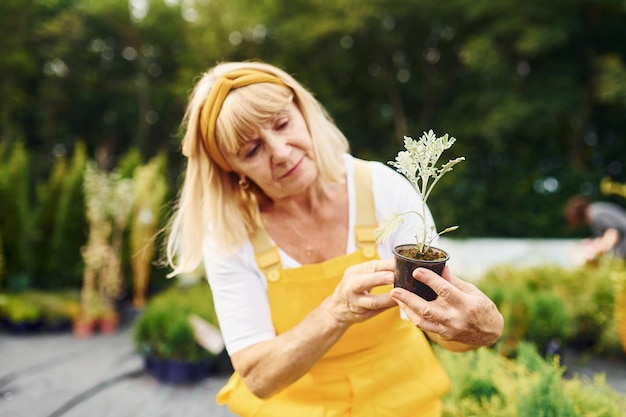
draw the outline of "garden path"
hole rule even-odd
[[[216,393],[229,377],[226,373],[216,374],[200,382],[186,385],[176,385],[162,384],[143,371],[142,359],[133,349],[131,324],[125,324],[116,335],[99,335],[86,339],[76,339],[68,332],[55,334],[15,335],[0,333],[0,417],[214,417],[233,416],[227,409],[216,405],[214,399]]]

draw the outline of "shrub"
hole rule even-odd
[[[44,292],[30,290],[19,293],[5,294],[0,298],[0,316],[6,320],[13,323],[26,322],[37,322],[41,321],[44,329],[56,329],[59,323],[64,322],[68,323],[78,314],[80,306],[78,301],[79,295],[77,291],[66,291]]]
[[[25,296],[15,295],[8,295],[3,299],[2,308],[2,314],[3,318],[12,323],[33,323],[41,320],[42,314],[41,307],[34,301]]]
[[[602,334],[602,340],[606,342],[609,338],[613,337],[619,340],[623,352],[626,352],[626,264],[624,263],[623,268],[615,269],[611,277],[614,284],[615,297],[614,312],[614,321],[610,329],[615,329],[615,331],[606,332]]]
[[[69,162],[64,158],[57,158],[47,181],[37,185],[37,200],[35,216],[37,220],[37,253],[41,254],[40,259],[37,263],[38,281],[38,287],[56,290],[69,287],[79,287],[82,281],[82,274],[84,265],[80,250],[86,241],[87,222],[84,208],[85,204],[83,189],[84,172],[87,159],[85,145],[80,141],[75,148],[73,156]]]
[[[30,244],[32,237],[32,223],[29,215],[30,203],[28,190],[31,176],[28,152],[22,142],[18,140],[10,150],[5,146],[0,146],[0,214],[0,234],[2,238],[2,257],[6,262],[5,269],[6,279],[4,283],[5,289],[17,291],[30,287],[31,282],[32,268]]]
[[[172,359],[192,361],[210,358],[214,356],[196,342],[192,327],[188,320],[191,314],[195,314],[217,327],[217,320],[214,309],[211,291],[207,283],[203,282],[189,286],[173,286],[153,297],[148,303],[135,323],[134,332],[134,340],[136,348],[140,353],[154,356],[163,359]]]
[[[485,348],[463,353],[455,353],[435,347],[436,352],[451,378],[452,384],[451,390],[443,399],[443,417],[468,417],[472,416],[489,417],[615,417],[622,416],[622,411],[626,406],[626,400],[608,386],[602,377],[591,380],[575,376],[571,379],[562,379],[563,370],[554,363],[547,361],[540,356],[534,345],[523,342],[519,345],[518,354],[515,359],[506,358],[492,349]]]
[[[613,313],[616,294],[614,280],[615,271],[623,270],[623,263],[615,259],[607,257],[596,264],[573,268],[549,265],[524,268],[506,266],[494,267],[476,284],[497,304],[505,319],[505,327],[503,336],[497,346],[500,352],[510,356],[515,354],[516,346],[522,341],[531,341],[543,348],[550,339],[556,338],[570,347],[579,350],[592,350],[596,353],[610,353],[619,349],[619,341],[611,334],[615,332]]]

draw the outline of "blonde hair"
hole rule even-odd
[[[236,70],[248,69],[266,72],[280,79],[288,88],[267,82],[253,84],[233,90],[225,98],[215,126],[215,138],[222,153],[235,153],[259,125],[269,120],[293,101],[301,112],[313,141],[314,156],[322,181],[341,182],[344,174],[342,154],[349,151],[348,141],[322,106],[309,91],[283,70],[271,65],[259,62],[230,62],[219,64],[202,75],[192,91],[181,126],[184,131],[182,145],[184,154],[188,157],[184,181],[176,207],[168,225],[169,233],[166,246],[167,263],[174,269],[169,276],[196,270],[202,261],[203,242],[207,234],[227,253],[231,253],[240,247],[258,226],[257,202],[269,199],[254,183],[245,192],[238,184],[239,178],[236,173],[225,171],[208,155],[199,126],[202,109],[217,78]]]

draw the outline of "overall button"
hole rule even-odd
[[[272,270],[267,273],[267,279],[272,282],[275,282],[279,280],[280,276],[280,272],[277,270]]]
[[[368,258],[373,258],[376,254],[376,250],[374,247],[370,246],[363,248],[363,255]]]

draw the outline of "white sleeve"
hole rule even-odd
[[[208,281],[212,291],[216,313],[227,350],[229,354],[262,341],[272,339],[276,334],[272,322],[266,287],[265,278],[257,267],[252,247],[249,242],[233,255],[226,255],[222,253],[208,242],[204,246],[203,255]]]
[[[372,177],[372,184],[375,202],[377,220],[379,224],[391,213],[403,213],[409,211],[420,211],[422,206],[422,200],[418,193],[406,178],[391,167],[379,162],[370,162]],[[384,242],[378,245],[379,256],[384,259],[393,257],[393,248],[398,245],[416,242],[416,227],[418,218],[416,214],[408,214],[395,232]],[[428,207],[426,207],[427,229],[436,224]],[[432,243],[437,244],[436,236]]]

